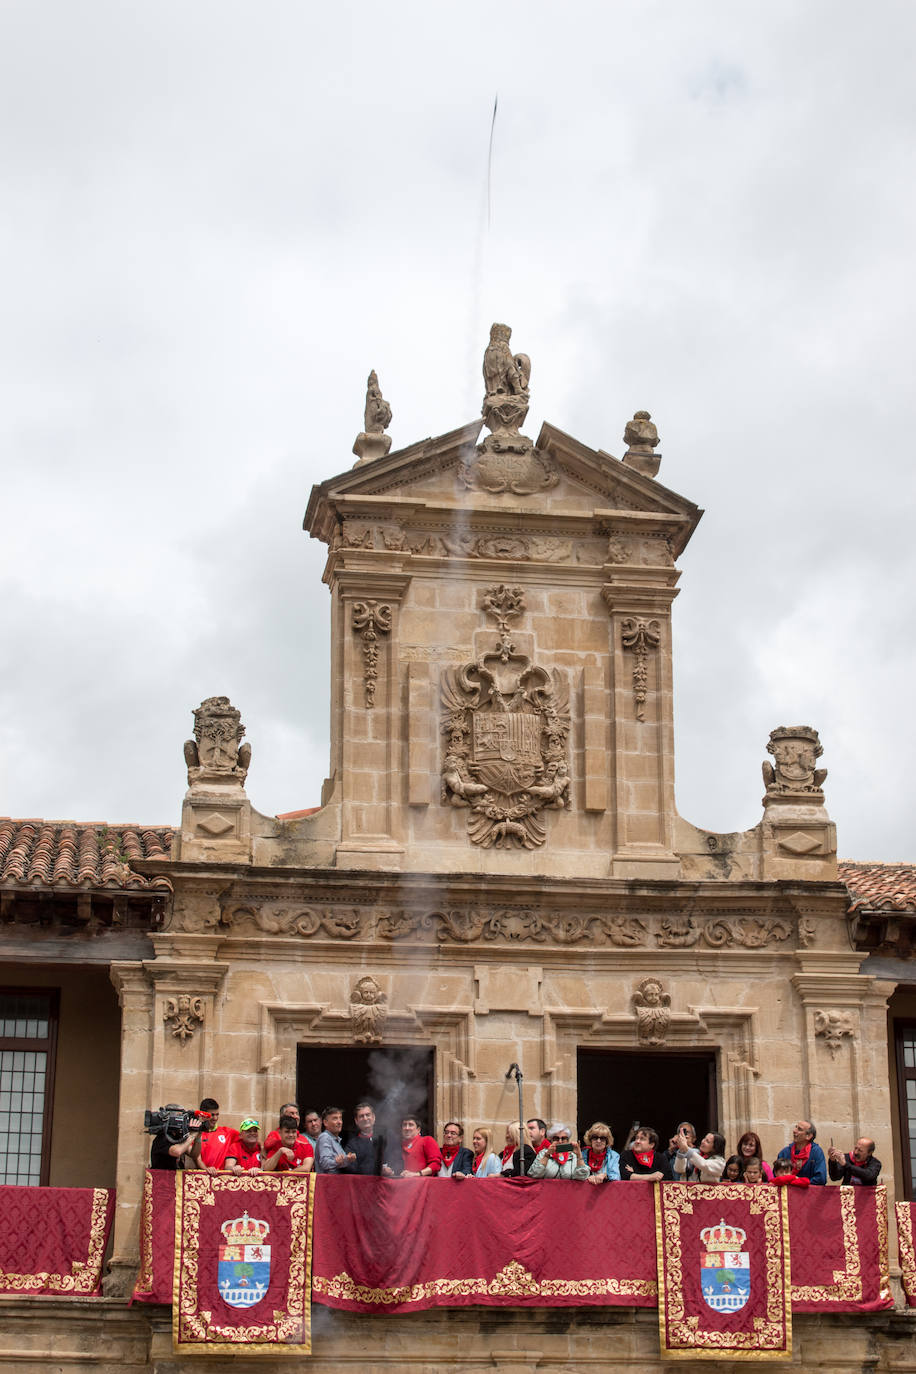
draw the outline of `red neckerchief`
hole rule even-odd
[[[474,1155],[474,1173],[478,1170],[484,1158],[486,1150]]]
[[[501,1161],[503,1166],[510,1162],[515,1151],[516,1147],[514,1144],[508,1144],[501,1153]]]
[[[647,1168],[651,1168],[654,1161],[654,1150],[636,1152],[634,1149],[633,1154],[638,1163]]]
[[[598,1172],[602,1170],[605,1164],[606,1155],[606,1151],[593,1151],[589,1146],[588,1155],[588,1164],[591,1172]]]
[[[797,1175],[807,1162],[811,1152],[811,1141],[798,1150],[793,1143],[791,1150],[790,1159],[792,1167],[793,1175]]]
[[[447,1146],[443,1144],[440,1148],[440,1152],[444,1163],[447,1167],[456,1157],[460,1146],[456,1145],[452,1146]]]

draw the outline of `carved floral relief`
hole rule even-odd
[[[832,1058],[836,1058],[845,1038],[853,1038],[855,1034],[855,1025],[852,1013],[847,1011],[819,1009],[814,1012],[814,1027],[816,1036],[824,1039]]]
[[[371,600],[354,602],[352,610],[352,621],[354,630],[361,638],[363,646],[365,703],[368,710],[375,706],[375,695],[378,676],[379,636],[390,633],[392,622],[392,609],[390,605]]]
[[[163,1014],[163,1019],[169,1027],[173,1036],[179,1039],[182,1045],[192,1037],[204,1020],[204,1003],[202,997],[186,994],[180,994],[166,999]]]

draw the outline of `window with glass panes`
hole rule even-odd
[[[0,1184],[38,1185],[47,1183],[50,1139],[50,1110],[56,1037],[58,996],[56,990],[0,989]]]
[[[909,1022],[896,1024],[896,1035],[900,1128],[906,1190],[903,1196],[916,1201],[916,1023]]]

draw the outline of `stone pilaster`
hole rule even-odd
[[[144,1172],[149,1160],[149,1136],[143,1132],[143,1113],[150,1105],[149,1094],[153,1041],[153,989],[142,962],[115,962],[110,967],[110,978],[117,991],[121,1010],[121,1047],[117,1169],[116,1176],[117,1204],[114,1223],[112,1255],[104,1288],[107,1296],[124,1296],[131,1291],[139,1260],[139,1211]]]
[[[677,878],[680,864],[675,853],[675,824],[671,608],[679,575],[675,569],[629,567],[625,569],[607,568],[610,580],[601,587],[609,613],[612,737],[609,758],[616,838],[613,861],[613,877]]]
[[[338,568],[333,576],[334,615],[338,661],[333,665],[332,715],[337,721],[336,733],[341,774],[342,832],[337,861],[362,867],[388,867],[398,864],[404,842],[401,800],[405,720],[400,701],[397,653],[400,605],[411,578],[406,575],[376,568]]]

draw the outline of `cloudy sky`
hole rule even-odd
[[[767,734],[775,724],[811,723],[820,730],[842,857],[916,860],[914,776],[914,321],[916,8],[902,0],[624,3],[430,6],[188,0],[6,0],[0,7],[0,274],[0,434],[5,496],[0,568],[0,814],[158,823],[176,821],[185,784],[181,746],[202,697],[225,692],[241,707],[254,752],[248,794],[268,814],[316,804],[328,757],[328,595],[320,581],[324,550],[300,530],[311,484],[349,467],[371,366],[393,407],[396,448],[479,415],[482,353],[491,320],[506,320],[533,364],[530,434],[545,420],[619,456],[624,422],[636,408],[650,408],[662,435],[660,480],[707,510],[686,555],[675,614],[678,807],[695,824],[731,831],[758,821]],[[498,93],[488,218],[486,153]]]

